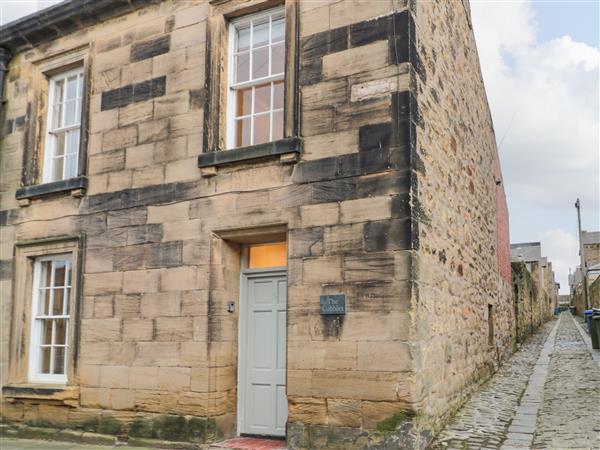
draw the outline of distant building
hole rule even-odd
[[[587,274],[588,291],[589,299],[589,307],[600,307],[600,298],[597,298],[597,289],[590,289],[591,287],[600,276],[600,231],[589,232],[584,230],[581,237],[583,246],[583,259]],[[580,266],[577,266],[574,273],[569,276],[569,283],[573,306],[575,306],[577,314],[583,314],[583,310],[586,309],[583,287],[584,276]]]
[[[560,285],[556,283],[552,265],[547,258],[542,256],[541,242],[526,242],[510,244],[512,269],[513,289],[513,302],[515,314],[517,340],[521,342],[526,336],[551,317],[558,303],[558,289]]]

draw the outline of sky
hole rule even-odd
[[[568,272],[578,264],[577,222],[574,201],[581,198],[583,230],[600,230],[600,193],[599,46],[600,0],[471,0],[472,18],[482,69],[499,149],[509,207],[511,242],[541,241],[543,254],[551,260],[563,294],[568,292]],[[5,23],[59,2],[59,0],[0,0],[0,23]]]
[[[471,0],[472,18],[483,75],[496,133],[509,209],[511,242],[541,241],[543,254],[552,261],[557,280],[561,285],[561,293],[568,293],[568,268],[574,269],[579,262],[575,200],[581,198],[583,230],[600,230],[600,201],[599,40],[600,2],[571,0],[559,1],[528,0],[524,1]]]

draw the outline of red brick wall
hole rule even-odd
[[[501,277],[510,283],[511,279],[510,250],[509,225],[509,215],[504,188],[498,155],[496,155],[494,162],[494,168],[495,178],[497,182],[496,195],[497,210],[496,217],[497,232],[496,241],[496,251],[498,263],[498,269]]]

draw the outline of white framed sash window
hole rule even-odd
[[[270,142],[283,138],[284,126],[285,36],[285,22],[284,9],[280,7],[242,17],[230,22],[229,61],[227,115],[227,148],[229,149]]]
[[[33,283],[30,360],[29,369],[29,382],[60,384],[67,384],[67,367],[69,359],[70,308],[72,289],[72,261],[71,254],[40,257],[36,259],[34,264]]]
[[[69,179],[77,176],[81,130],[82,104],[84,80],[83,66],[52,76],[49,81],[49,92],[47,129],[45,145],[43,180],[44,183]]]

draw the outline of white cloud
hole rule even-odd
[[[578,241],[576,236],[559,228],[545,231],[541,234],[541,241],[544,256],[547,256],[549,261],[552,262],[554,272],[555,272],[557,281],[561,284],[561,292],[568,293],[568,277],[569,269],[574,270],[579,262],[578,245]]]
[[[536,241],[542,235],[543,253],[551,257],[564,290],[568,266],[566,262],[572,260],[572,251],[577,252],[577,241],[567,238],[568,233],[557,229],[565,224],[565,218],[574,216],[573,202],[579,197],[586,209],[585,213],[596,227],[600,226],[600,166],[599,69],[600,53],[598,49],[565,36],[541,42],[537,37],[538,24],[536,20],[534,5],[531,1],[471,1],[474,29],[487,93],[492,113],[497,140],[502,142],[500,154],[510,210],[528,211],[531,220],[511,218],[511,222],[519,223],[520,229],[510,232]]]
[[[0,25],[3,25],[18,19],[27,15],[32,14],[40,10],[61,2],[63,0],[0,0]]]

